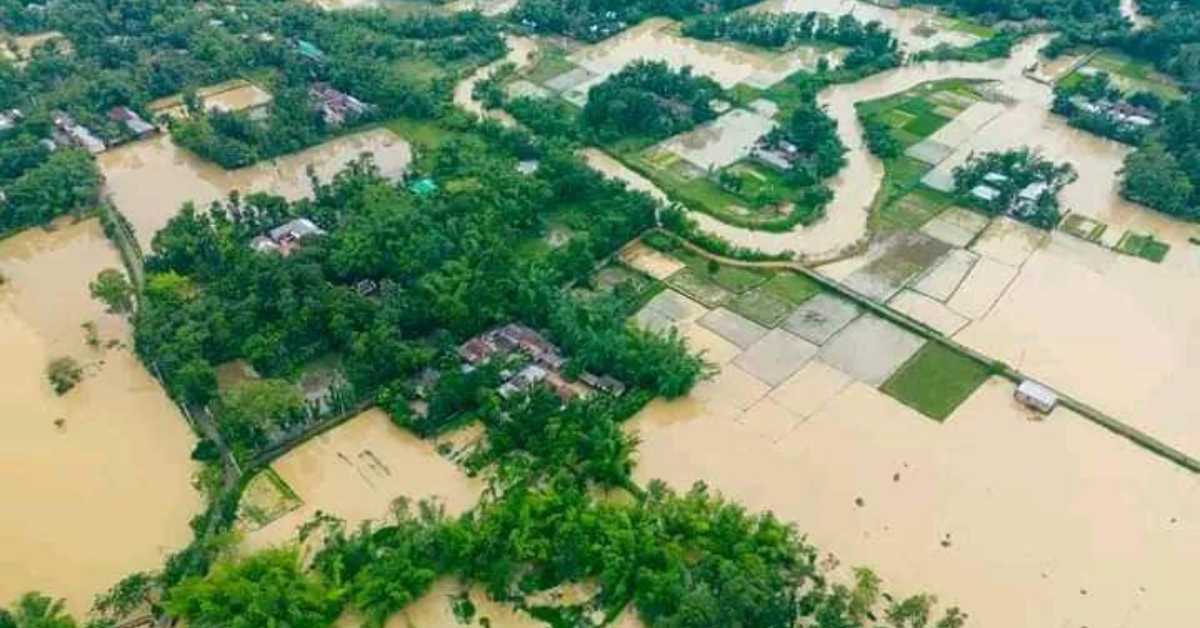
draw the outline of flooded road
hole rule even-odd
[[[365,152],[373,153],[375,162],[385,176],[396,177],[404,172],[411,160],[411,149],[406,141],[385,128],[342,137],[298,153],[238,170],[226,170],[178,147],[166,135],[123,146],[100,155],[98,161],[107,182],[107,188],[115,205],[133,225],[135,233],[144,250],[148,252],[151,239],[178,211],[183,202],[193,201],[198,208],[205,208],[213,201],[226,199],[231,191],[250,192],[269,192],[294,200],[312,194],[307,169],[311,164],[321,180],[328,181],[348,163]]]
[[[868,386],[828,375],[829,368],[805,369],[783,388],[749,390],[729,365],[718,379],[701,385],[692,396],[672,403],[656,401],[630,423],[642,438],[635,478],[640,484],[657,477],[680,489],[702,479],[753,511],[767,508],[798,526],[820,550],[833,553],[844,566],[868,566],[877,571],[890,591],[899,594],[936,592],[943,605],[959,605],[970,614],[969,626],[1088,626],[1092,628],[1127,628],[1175,625],[1200,611],[1200,600],[1190,593],[1186,575],[1200,555],[1200,488],[1197,478],[1061,409],[1044,421],[1032,421],[1012,399],[1013,386],[999,379],[988,382],[942,425],[919,415]],[[779,426],[780,404],[790,411],[789,425]]]
[[[131,572],[159,568],[167,554],[183,547],[193,538],[187,521],[202,508],[200,494],[190,484],[195,467],[188,456],[196,440],[181,413],[131,353],[131,327],[90,298],[87,285],[103,267],[121,268],[119,257],[94,219],[77,224],[59,220],[53,232],[31,229],[0,242],[0,337],[6,356],[0,363],[4,392],[0,400],[0,504],[0,599],[5,603],[32,589],[67,598],[69,610],[77,614],[88,610],[94,597]],[[84,380],[64,396],[55,395],[44,374],[50,359],[70,355],[84,367]],[[94,322],[99,347],[88,345],[82,324]],[[123,347],[106,348],[108,341],[118,341]]]
[[[504,58],[478,69],[465,79],[457,84],[454,91],[453,102],[464,110],[479,116],[490,116],[507,125],[515,124],[513,118],[504,111],[485,111],[482,105],[473,98],[473,90],[478,83],[491,77],[504,65],[510,63],[516,66],[518,70],[528,68],[534,63],[538,48],[538,42],[533,38],[510,35],[505,35],[505,41],[508,47],[508,52]]]

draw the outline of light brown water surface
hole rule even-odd
[[[630,423],[642,438],[635,476],[640,483],[658,477],[681,489],[700,479],[753,510],[768,509],[797,525],[821,550],[833,553],[843,565],[872,566],[895,593],[934,592],[945,605],[960,605],[971,614],[970,626],[1034,626],[1116,628],[1177,625],[1200,612],[1200,599],[1191,593],[1187,575],[1200,555],[1200,494],[1195,476],[1148,454],[1067,411],[1059,410],[1044,421],[1029,421],[1028,413],[1012,400],[1013,386],[999,379],[986,383],[942,425],[924,417],[868,386],[829,378],[810,366],[788,384],[765,396],[746,398],[737,378],[721,378],[701,386],[691,397],[672,403],[654,402]],[[759,409],[770,402],[794,411],[790,431],[774,426],[774,412]]]
[[[0,592],[0,604],[35,589],[66,598],[72,613],[85,612],[95,596],[131,572],[159,568],[167,554],[186,545],[192,537],[187,521],[202,508],[200,496],[190,485],[195,466],[188,457],[195,438],[175,405],[127,348],[94,348],[87,345],[81,324],[94,321],[101,344],[114,339],[127,346],[132,343],[129,325],[90,298],[87,285],[103,267],[120,267],[120,259],[94,219],[77,224],[60,221],[53,233],[34,228],[0,242],[0,272],[7,282],[0,289],[0,380],[5,384],[0,398],[0,479]],[[85,378],[64,396],[55,395],[44,374],[50,359],[70,355],[84,366]]]
[[[307,169],[311,164],[321,181],[328,181],[352,160],[367,152],[373,153],[375,162],[385,176],[396,177],[404,172],[411,160],[409,143],[385,128],[357,134],[344,136],[304,151],[237,170],[226,170],[178,147],[166,135],[123,146],[100,155],[99,161],[111,199],[132,224],[139,241],[147,252],[154,233],[161,229],[186,201],[193,201],[198,208],[206,208],[212,201],[225,199],[231,191],[275,193],[293,200],[312,194]]]

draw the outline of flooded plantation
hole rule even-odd
[[[143,248],[148,251],[153,234],[160,230],[185,202],[193,202],[199,208],[207,207],[211,202],[227,198],[230,192],[237,190],[241,193],[267,192],[293,199],[309,196],[312,190],[307,168],[313,167],[318,178],[327,182],[348,163],[366,153],[372,153],[376,164],[384,176],[397,177],[405,171],[411,160],[411,149],[407,142],[388,130],[378,129],[357,134],[344,136],[304,151],[237,170],[226,170],[177,146],[166,136],[129,144],[102,154],[99,159],[111,200],[130,222]]]
[[[0,242],[0,344],[7,354],[0,367],[6,390],[0,403],[0,475],[11,480],[0,484],[0,500],[9,505],[0,519],[0,600],[10,600],[33,588],[65,597],[71,612],[87,611],[94,597],[131,572],[159,568],[168,554],[185,546],[193,536],[187,521],[202,509],[201,496],[191,485],[196,467],[188,456],[196,440],[179,410],[131,352],[131,328],[122,318],[109,314],[89,295],[88,284],[102,268],[121,268],[120,258],[94,219],[75,224],[61,219],[50,232],[34,228]],[[46,377],[47,363],[63,355],[73,357],[83,368],[83,380],[63,396],[56,395]]]

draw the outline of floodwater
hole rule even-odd
[[[1178,243],[1161,266],[1113,252],[1056,232],[1051,242],[1033,253],[992,308],[956,336],[959,341],[1003,360],[1195,456],[1200,456],[1200,425],[1195,409],[1200,399],[1194,384],[1200,380],[1200,307],[1194,287],[1200,276],[1200,264],[1193,244]]]
[[[131,572],[159,568],[168,553],[184,547],[193,537],[187,521],[202,508],[200,494],[191,485],[196,468],[188,456],[196,440],[182,415],[127,347],[132,344],[130,326],[90,297],[87,285],[102,268],[121,268],[121,261],[94,218],[77,224],[59,220],[53,232],[31,229],[0,242],[0,337],[6,356],[0,363],[4,391],[0,403],[0,504],[0,604],[34,589],[65,598],[72,613],[86,612],[95,596]],[[44,374],[50,359],[70,355],[84,367],[85,378],[64,396],[55,396]],[[94,322],[100,346],[88,346],[82,324]],[[110,340],[119,341],[120,347],[105,347]]]
[[[913,8],[893,9],[859,0],[768,0],[747,10],[776,13],[800,13],[814,11],[834,16],[849,14],[864,22],[879,21],[893,33],[907,51],[915,52],[932,48],[942,44],[958,47],[971,45],[981,39],[975,35],[946,28],[942,25],[947,21],[930,12]]]
[[[105,152],[98,158],[112,201],[132,224],[143,249],[147,251],[154,233],[163,228],[185,202],[192,201],[200,208],[206,208],[211,202],[226,199],[231,191],[274,193],[293,200],[312,195],[307,169],[311,164],[322,181],[328,181],[351,161],[366,152],[373,153],[375,162],[385,176],[396,177],[403,173],[412,159],[409,143],[385,128],[370,131],[341,137],[304,151],[237,170],[226,170],[178,147],[165,135],[127,145]]]
[[[626,166],[610,155],[597,148],[583,148],[579,154],[591,168],[610,178],[624,182],[631,189],[645,193],[656,200],[665,203],[669,202],[667,195],[652,182]],[[691,214],[697,216],[702,214]]]
[[[1196,477],[1061,409],[1043,421],[1032,421],[1012,399],[1013,385],[1001,380],[990,380],[943,424],[927,419],[879,392],[815,361],[778,389],[767,392],[725,375],[701,384],[690,397],[673,402],[655,401],[630,423],[641,437],[636,479],[641,484],[658,477],[681,490],[700,479],[753,510],[769,510],[794,523],[820,550],[834,554],[843,565],[872,567],[883,579],[887,589],[900,595],[935,592],[944,605],[959,605],[970,613],[972,626],[1140,627],[1176,625],[1200,611],[1200,599],[1191,593],[1188,575],[1200,554],[1200,496]]]
[[[379,6],[378,0],[312,0],[312,3],[321,8],[328,11],[353,9],[374,8]]]
[[[507,12],[513,9],[517,4],[519,0],[456,0],[447,6],[453,11],[469,11],[476,10],[487,16],[496,16]]]
[[[798,70],[816,68],[819,59],[826,57],[835,66],[844,55],[840,52],[830,52],[808,47],[781,53],[753,50],[724,43],[700,41],[684,37],[673,30],[677,22],[664,18],[652,18],[603,41],[579,50],[568,57],[573,63],[590,71],[592,75],[588,80],[574,87],[571,91],[585,94],[590,87],[600,83],[632,62],[643,59],[666,62],[673,67],[691,66],[694,72],[710,77],[727,89],[741,82],[765,90]]]
[[[463,470],[437,453],[432,442],[424,441],[393,425],[385,412],[372,408],[342,425],[301,445],[273,464],[273,468],[303,501],[303,505],[247,536],[246,541],[250,548],[285,543],[294,539],[298,528],[319,511],[341,517],[353,528],[361,522],[385,518],[394,500],[404,497],[414,501],[436,497],[450,515],[457,515],[475,505],[485,485],[481,479],[468,477]]]
[[[205,108],[223,111],[241,111],[262,107],[272,102],[273,96],[262,88],[243,79],[236,79],[198,89],[196,94]],[[158,99],[148,104],[146,108],[154,114],[176,118],[185,118],[187,114],[181,94]]]
[[[475,100],[472,95],[476,84],[494,75],[504,64],[511,63],[519,70],[530,67],[534,63],[538,48],[538,42],[531,38],[512,35],[505,35],[505,41],[508,47],[508,53],[503,59],[479,68],[455,87],[453,99],[454,103],[463,109],[479,116],[490,116],[509,126],[515,125],[515,120],[504,111],[485,111],[481,103]]]

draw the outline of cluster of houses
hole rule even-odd
[[[157,127],[148,123],[135,112],[127,107],[119,106],[109,111],[108,119],[124,128],[124,132],[118,140],[106,142],[85,126],[76,122],[73,117],[62,111],[54,111],[50,117],[53,123],[52,140],[56,147],[76,147],[81,148],[93,154],[97,154],[128,141],[145,138],[157,132]],[[13,110],[18,116],[21,112]]]
[[[1009,214],[1016,217],[1024,217],[1035,213],[1043,196],[1053,191],[1051,187],[1047,182],[1039,181],[1030,184],[1020,190],[1010,205],[1005,211]],[[1000,188],[1006,186],[1010,180],[1008,176],[995,172],[989,172],[984,177],[984,182],[977,185],[970,190],[970,196],[990,204],[1002,196]]]
[[[790,171],[795,163],[802,155],[798,147],[787,139],[780,139],[770,140],[771,134],[767,134],[760,138],[755,144],[751,151],[751,157],[781,171]]]
[[[374,107],[332,87],[326,83],[316,83],[310,87],[309,93],[326,124],[331,127],[339,127],[348,121],[352,121],[371,112]]]
[[[598,376],[588,373],[581,374],[578,383],[569,381],[562,373],[567,361],[556,346],[534,330],[526,326],[513,323],[488,331],[469,340],[459,347],[458,353],[470,369],[496,359],[504,359],[517,355],[527,358],[528,362],[517,370],[503,372],[504,381],[498,390],[499,394],[506,399],[528,391],[539,385],[545,385],[558,396],[564,403],[593,391],[600,391],[616,396],[625,393],[625,385],[609,376]]]
[[[1155,123],[1157,116],[1155,112],[1147,108],[1120,101],[1115,102],[1107,100],[1092,101],[1080,95],[1071,98],[1071,103],[1076,109],[1090,114],[1103,116],[1120,124],[1137,128],[1146,128],[1151,126]]]
[[[627,29],[628,24],[619,18],[619,14],[615,11],[609,10],[597,15],[593,23],[587,26],[587,30],[590,35],[597,40],[603,39]],[[528,18],[521,20],[521,24],[530,29],[536,31],[539,25],[535,20]]]
[[[254,251],[262,253],[275,253],[286,256],[299,249],[306,238],[326,235],[326,232],[310,220],[306,218],[298,218],[270,230],[264,234],[257,236],[251,241],[250,246]]]

